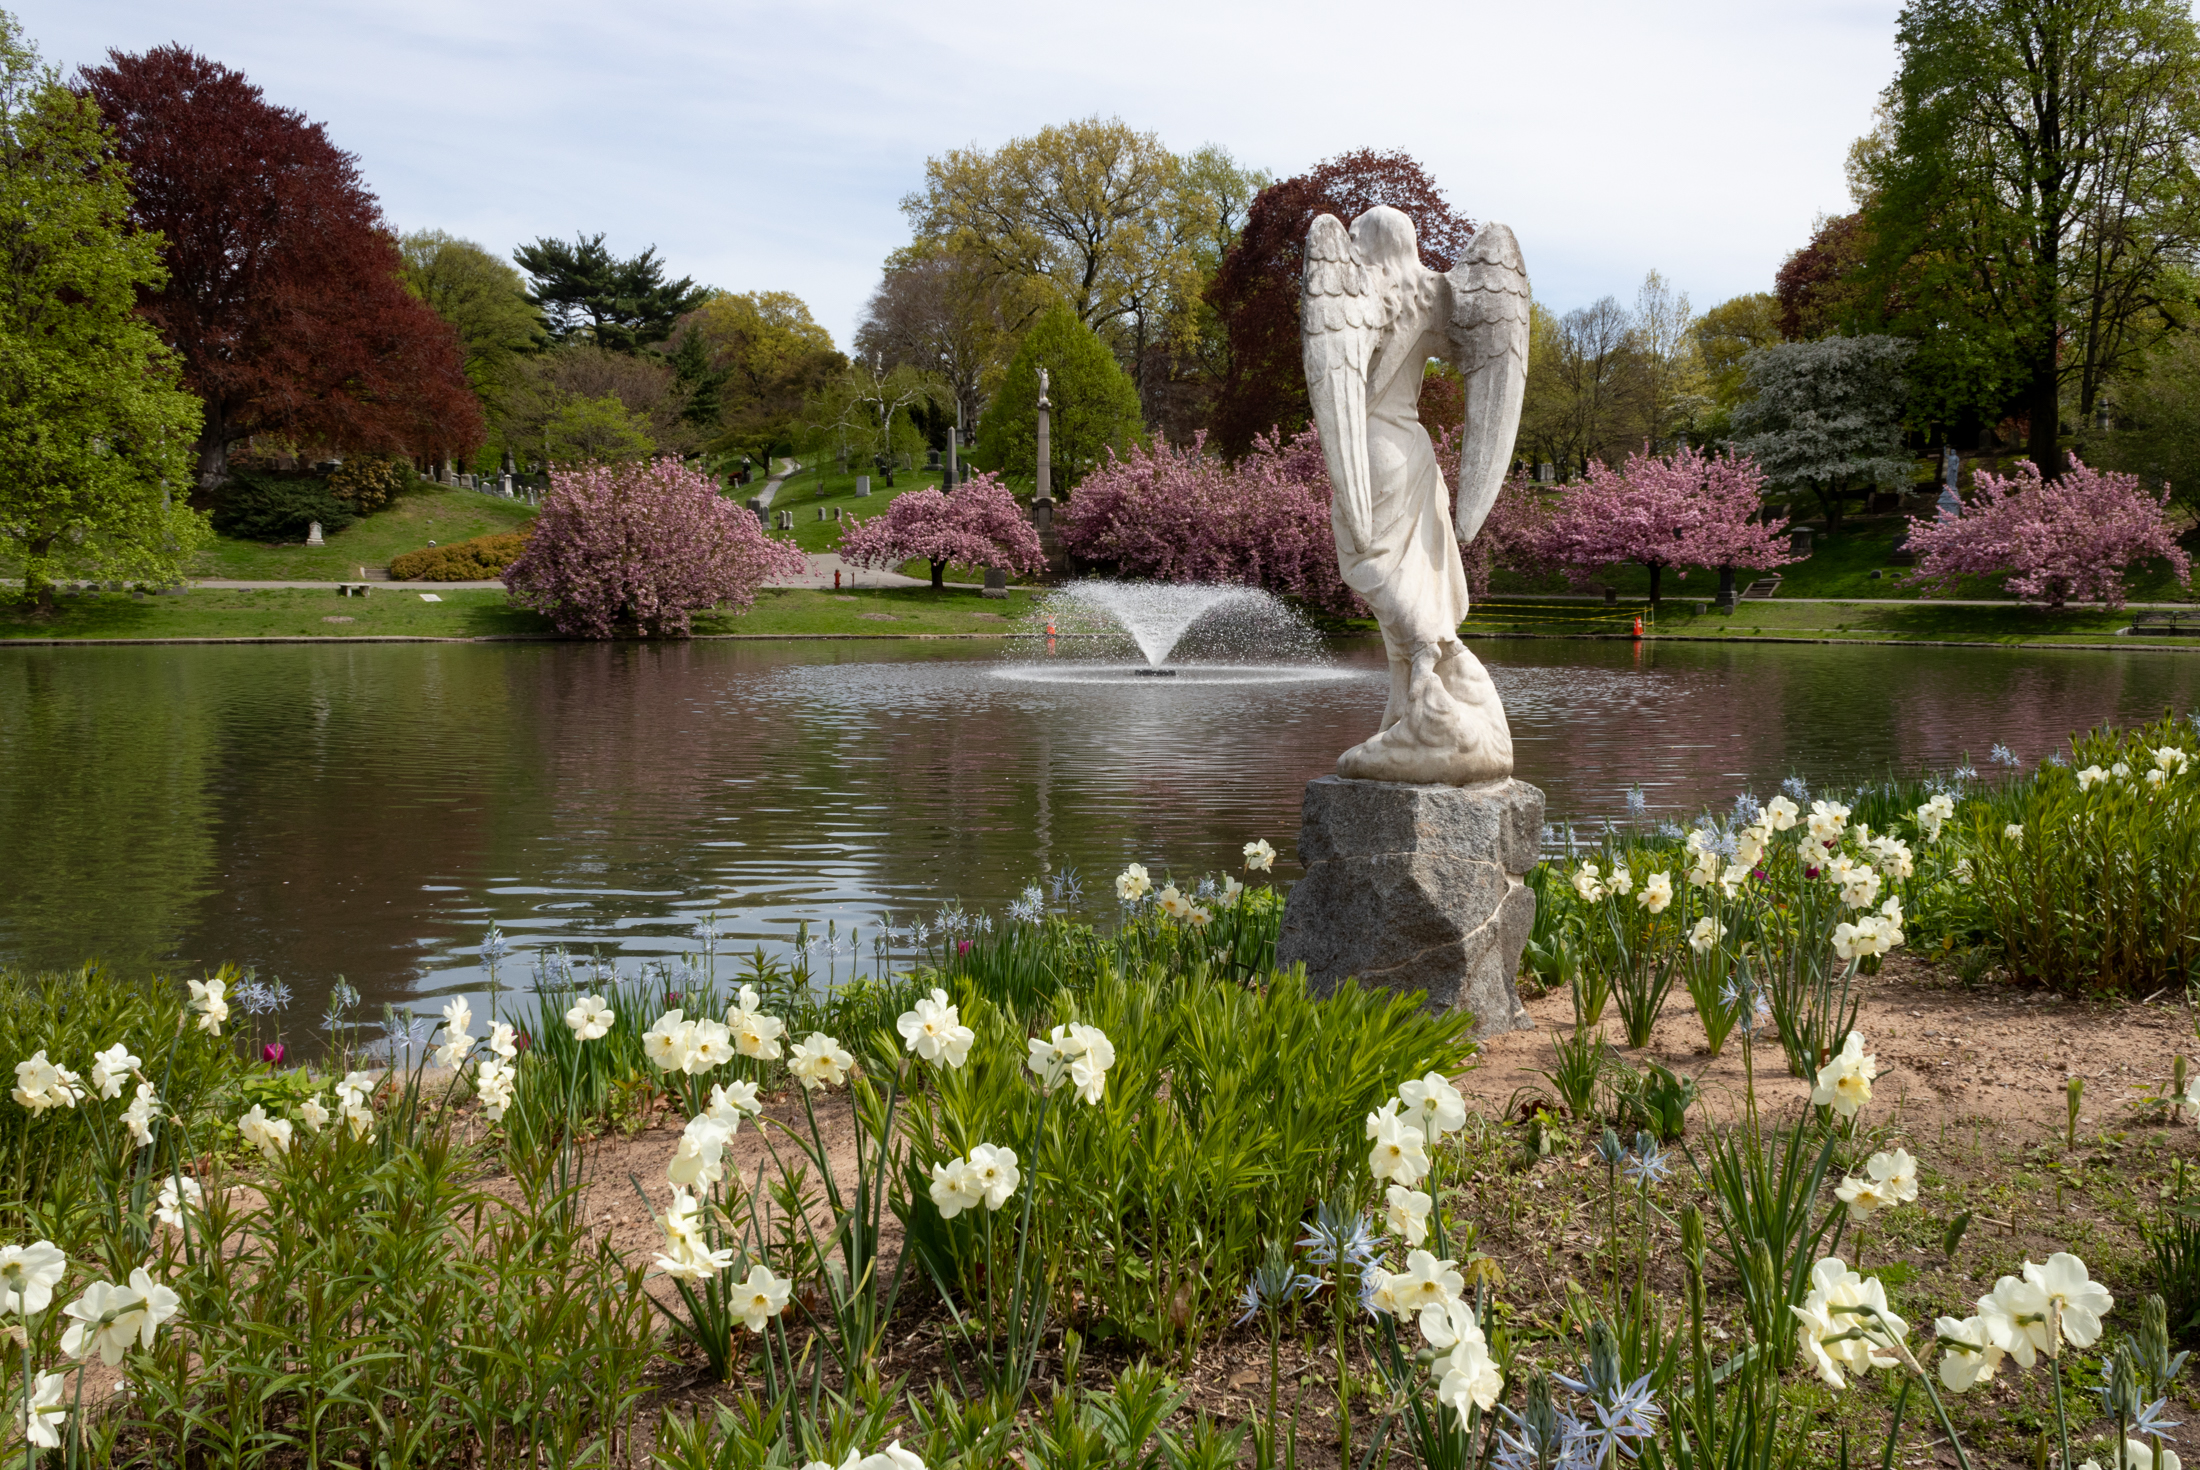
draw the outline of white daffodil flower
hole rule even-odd
[[[118,1042],[104,1052],[96,1053],[89,1074],[92,1087],[99,1097],[110,1100],[120,1096],[124,1085],[142,1065],[141,1059],[131,1054],[123,1043]]]
[[[952,1219],[966,1210],[975,1208],[984,1200],[984,1188],[966,1159],[956,1158],[932,1166],[929,1194],[943,1219]]]
[[[726,1019],[736,1048],[741,1055],[762,1060],[776,1060],[782,1055],[781,1040],[786,1030],[784,1021],[762,1011],[760,998],[754,986],[744,984],[739,991],[735,1005],[729,1009]]]
[[[470,1006],[464,997],[451,999],[442,1009],[447,1031],[452,1037],[470,1032],[472,1017]]]
[[[1837,843],[1846,830],[1851,808],[1836,802],[1816,800],[1806,821],[1807,829],[1813,839],[1823,844]]]
[[[1836,1197],[1846,1205],[1850,1221],[1863,1222],[1879,1210],[1894,1204],[1915,1201],[1918,1191],[1915,1160],[1902,1148],[1876,1153],[1867,1161],[1865,1175],[1846,1177],[1836,1189]]]
[[[821,1032],[813,1032],[807,1039],[792,1048],[787,1068],[806,1091],[813,1091],[820,1086],[839,1086],[844,1084],[848,1070],[854,1065],[854,1058],[833,1038]]]
[[[497,1022],[491,1028],[487,1043],[490,1051],[496,1058],[508,1062],[518,1056],[517,1032],[509,1023]]]
[[[1637,901],[1651,914],[1662,914],[1672,903],[1673,891],[1671,875],[1663,871],[1651,873],[1636,896]]]
[[[244,1140],[258,1148],[271,1160],[287,1152],[292,1142],[292,1125],[287,1119],[269,1118],[261,1105],[255,1104],[238,1120],[237,1127]]]
[[[1578,894],[1584,901],[1595,902],[1604,898],[1604,890],[1599,878],[1599,866],[1594,863],[1583,862],[1570,881]]]
[[[741,1315],[745,1326],[754,1333],[762,1333],[767,1321],[783,1312],[789,1300],[792,1282],[776,1277],[767,1266],[756,1264],[751,1267],[748,1277],[734,1292],[732,1308]]]
[[[1428,1219],[1434,1202],[1428,1193],[1393,1184],[1386,1189],[1386,1210],[1384,1220],[1386,1228],[1403,1239],[1409,1247],[1423,1245],[1428,1233]]]
[[[744,1116],[757,1116],[762,1111],[756,1082],[736,1081],[728,1084],[714,1084],[706,1110],[707,1115],[728,1126],[730,1135]]]
[[[2091,1281],[2084,1261],[2070,1252],[2056,1252],[2043,1265],[2026,1261],[2022,1269],[2025,1280],[2036,1288],[2056,1307],[2064,1338],[2075,1347],[2088,1348],[2098,1341],[2101,1334],[2101,1317],[2113,1308],[2114,1298],[2101,1284]]]
[[[139,1082],[132,1102],[120,1115],[123,1125],[137,1146],[141,1147],[151,1144],[154,1135],[153,1124],[161,1112],[155,1087],[149,1082]]]
[[[1042,1090],[1051,1093],[1065,1078],[1075,1086],[1081,1099],[1096,1106],[1104,1095],[1105,1074],[1117,1058],[1111,1040],[1097,1028],[1077,1023],[1055,1026],[1047,1038],[1029,1038],[1027,1064],[1038,1079]]]
[[[1135,902],[1151,891],[1153,886],[1147,871],[1143,864],[1131,863],[1117,879],[1116,888],[1119,899],[1125,902]]]
[[[2044,1290],[2033,1283],[2012,1275],[1999,1278],[1993,1290],[1978,1300],[1978,1318],[1990,1340],[2016,1362],[2021,1369],[2029,1371],[2040,1355],[2055,1357],[2057,1344],[2049,1318],[2050,1303]]]
[[[600,1038],[607,1034],[615,1020],[615,1014],[601,995],[591,995],[583,997],[564,1014],[564,1020],[578,1040],[586,1041]]]
[[[1691,930],[1688,941],[1690,948],[1699,955],[1706,954],[1721,941],[1727,932],[1727,928],[1709,915],[1700,918]]]
[[[1275,849],[1263,838],[1245,844],[1242,850],[1245,861],[1244,866],[1251,871],[1271,871],[1277,854]]]
[[[1804,1357],[1827,1384],[1836,1389],[1846,1388],[1844,1372],[1862,1373],[1870,1367],[1890,1368],[1902,1361],[1893,1352],[1894,1342],[1907,1333],[1907,1324],[1890,1311],[1880,1281],[1860,1277],[1835,1256],[1817,1261],[1810,1275],[1812,1286],[1802,1305],[1789,1307],[1798,1322],[1798,1338]]]
[[[1762,817],[1763,824],[1770,830],[1775,832],[1791,830],[1797,824],[1799,809],[1795,802],[1783,795],[1773,797],[1764,807]]]
[[[191,1007],[200,1013],[197,1027],[216,1037],[220,1037],[222,1024],[228,1019],[229,1008],[226,998],[227,983],[219,977],[205,981],[192,980],[188,982]]]
[[[2075,773],[2080,792],[2088,791],[2092,786],[2108,780],[2108,772],[2095,763]]]
[[[53,1288],[59,1284],[66,1272],[67,1258],[51,1241],[41,1240],[28,1246],[0,1245],[0,1312],[32,1315],[43,1311],[50,1305]]]
[[[1843,1049],[1828,1060],[1817,1074],[1811,1100],[1814,1105],[1830,1106],[1844,1117],[1852,1117],[1870,1101],[1872,1080],[1876,1077],[1876,1057],[1863,1052],[1864,1040],[1859,1032],[1848,1033]]]
[[[1978,1384],[1990,1381],[2006,1356],[2004,1350],[1992,1342],[1981,1317],[1974,1315],[1963,1320],[1944,1316],[1936,1319],[1935,1332],[1942,1349],[1938,1372],[1942,1384],[1952,1392],[1965,1392]]]
[[[490,1122],[498,1122],[512,1105],[515,1096],[516,1072],[512,1064],[493,1056],[483,1058],[477,1063],[474,1084],[477,1095],[482,1103],[484,1116]]]
[[[1398,1116],[1399,1100],[1393,1099],[1366,1118],[1366,1138],[1372,1143],[1368,1168],[1375,1179],[1391,1181],[1411,1188],[1430,1172],[1431,1165],[1425,1149],[1425,1139],[1420,1129]]]
[[[202,1186],[192,1177],[171,1175],[164,1180],[159,1191],[154,1218],[160,1222],[179,1229],[183,1228],[185,1221],[184,1211],[186,1207],[196,1210],[203,1207],[204,1195]]]
[[[134,1336],[142,1349],[151,1350],[158,1325],[174,1316],[181,1305],[178,1294],[165,1285],[154,1281],[143,1266],[133,1269],[127,1285],[95,1280],[80,1298],[62,1309],[72,1321],[60,1342],[62,1352],[79,1360],[95,1350],[107,1366],[117,1365]]]
[[[28,1419],[21,1427],[29,1443],[36,1448],[58,1448],[61,1444],[61,1431],[67,1420],[68,1411],[65,1401],[66,1374],[40,1372],[35,1375],[35,1385],[28,1407]]]
[[[685,1022],[682,1009],[674,1008],[659,1017],[641,1037],[645,1057],[661,1071],[676,1072],[683,1070],[693,1033],[692,1023]]]
[[[2165,746],[2156,748],[2153,753],[2156,768],[2170,775],[2182,774],[2186,769],[2190,761],[2189,753],[2177,747]]]
[[[960,1023],[958,1007],[949,1003],[948,993],[942,988],[935,987],[897,1020],[897,1028],[910,1052],[927,1062],[943,1062],[952,1069],[962,1067],[975,1037],[974,1030]]]
[[[1431,1306],[1441,1307],[1459,1301],[1465,1283],[1453,1260],[1438,1258],[1425,1249],[1415,1249],[1408,1252],[1405,1272],[1389,1276],[1387,1284],[1392,1299],[1402,1313],[1419,1314]]]
[[[668,1178],[673,1184],[688,1188],[706,1188],[717,1183],[723,1176],[723,1152],[733,1130],[706,1113],[699,1115],[688,1122],[668,1164]]]
[[[318,1094],[307,1098],[300,1103],[298,1108],[299,1116],[311,1132],[318,1133],[326,1126],[332,1116],[330,1108],[324,1103]]]
[[[732,1060],[736,1050],[730,1028],[722,1023],[705,1018],[692,1021],[687,1052],[682,1069],[688,1075],[702,1075]]]
[[[1406,1113],[1429,1140],[1439,1139],[1464,1128],[1468,1113],[1466,1101],[1455,1086],[1440,1073],[1431,1072],[1418,1079],[1401,1084],[1398,1094]]]
[[[1020,1184],[1019,1157],[1011,1147],[980,1144],[972,1149],[968,1157],[968,1170],[972,1179],[981,1189],[984,1202],[988,1210],[997,1211],[1004,1206]]]
[[[1161,888],[1156,896],[1157,904],[1167,916],[1180,920],[1188,919],[1193,911],[1194,906],[1175,884],[1171,883]]]

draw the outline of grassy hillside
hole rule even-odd
[[[475,491],[416,481],[413,489],[397,498],[390,506],[327,538],[326,546],[280,545],[220,538],[200,558],[192,574],[205,579],[351,581],[359,577],[359,567],[385,568],[393,556],[426,547],[430,541],[446,544],[488,534],[516,531],[531,523],[536,512],[523,501],[507,500]]]
[[[892,499],[909,491],[940,487],[943,477],[940,471],[899,472],[893,488],[886,487],[882,476],[871,474],[872,494],[866,498],[855,497],[856,474],[836,474],[828,464],[821,475],[817,468],[806,468],[783,484],[774,499],[772,509],[793,511],[795,518],[793,538],[803,551],[813,553],[837,550],[842,523],[831,519],[834,508],[839,507],[843,516],[851,515],[865,519],[882,513]],[[823,521],[817,517],[821,508],[827,513]]]

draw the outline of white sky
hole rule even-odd
[[[886,252],[908,239],[898,200],[920,183],[925,157],[952,146],[997,144],[1074,116],[1115,114],[1181,152],[1211,141],[1282,177],[1353,147],[1403,148],[1420,158],[1463,213],[1513,226],[1541,300],[1562,311],[1612,292],[1626,302],[1653,266],[1702,309],[1739,292],[1764,288],[1819,214],[1848,208],[1841,164],[1893,70],[1896,0],[1618,0],[1468,0],[1376,10],[1285,1],[1120,0],[1100,5],[921,4],[473,3],[469,0],[1,0],[63,69],[173,41],[242,71],[275,103],[301,109],[353,153],[398,228],[439,227],[504,252],[539,235],[603,231],[621,255],[655,243],[674,271],[729,290],[794,290],[845,347]]]

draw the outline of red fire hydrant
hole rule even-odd
[[[834,573],[834,587],[836,591],[840,589],[841,585],[841,571],[837,568]]]

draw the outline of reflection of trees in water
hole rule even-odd
[[[0,831],[6,834],[7,859],[0,867],[0,956],[38,968],[71,967],[93,957],[133,966],[172,951],[189,929],[213,878],[214,816],[207,786],[215,745],[213,708],[188,665],[153,649],[12,649],[0,662]]]

